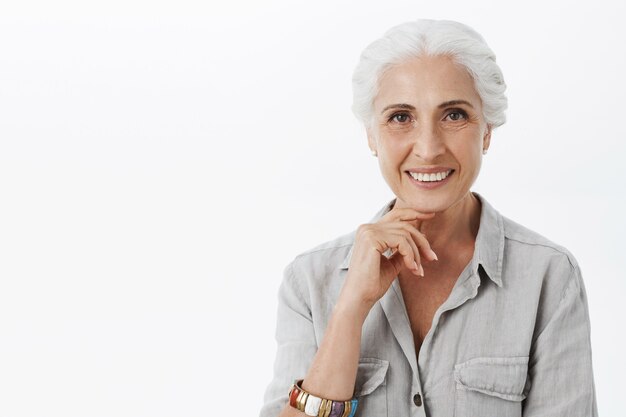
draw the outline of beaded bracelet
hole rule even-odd
[[[346,401],[339,401],[324,399],[320,398],[309,393],[302,389],[301,385],[304,380],[300,379],[295,381],[289,392],[289,404],[295,408],[309,416],[316,417],[354,417],[357,408],[358,402],[357,398]]]

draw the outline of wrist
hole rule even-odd
[[[342,291],[334,307],[333,314],[337,314],[350,319],[351,321],[363,324],[373,305],[372,303],[365,302],[357,297],[351,296]]]
[[[358,399],[354,398],[343,401],[334,400],[318,397],[304,390],[302,386],[303,380],[297,380],[293,385],[288,393],[289,405],[303,412],[308,416],[341,416],[346,415],[351,417],[355,415],[356,410],[358,406]]]

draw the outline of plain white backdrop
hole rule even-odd
[[[460,20],[480,31],[495,52],[508,85],[508,123],[495,131],[476,187],[501,213],[569,248],[579,261],[588,291],[597,395],[601,415],[623,415],[623,376],[626,369],[624,326],[624,239],[626,126],[624,122],[626,6],[621,0],[510,2],[492,0],[460,1],[208,1],[15,1],[0,2],[0,416],[150,416],[257,415],[272,371],[277,293],[284,268],[298,253],[356,228],[393,197],[367,147],[364,132],[351,113],[351,74],[362,49],[394,24],[421,17]]]

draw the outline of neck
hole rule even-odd
[[[424,221],[419,225],[419,229],[427,238],[433,250],[437,253],[443,253],[461,246],[473,245],[477,235],[480,222],[481,204],[477,197],[469,192],[462,199],[444,211],[438,212],[432,219]],[[403,203],[403,202],[397,199],[397,203]]]

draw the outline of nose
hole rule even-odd
[[[412,139],[413,141],[413,153],[423,161],[430,162],[435,160],[445,152],[445,146],[442,135],[435,126],[429,124],[425,124],[416,129],[415,128],[415,133]]]

